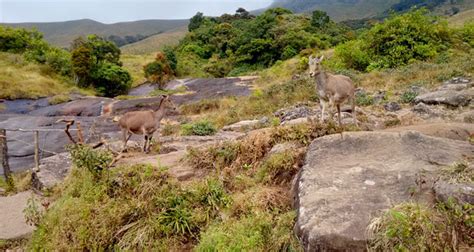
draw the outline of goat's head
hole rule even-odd
[[[161,98],[162,96],[161,108],[162,106],[165,110],[172,111],[177,111],[177,108],[175,104],[171,101],[170,96],[166,95],[162,95]]]
[[[309,58],[309,73],[311,77],[313,77],[320,72],[321,68],[321,63],[324,58],[324,56],[319,57],[321,58],[315,57],[312,56],[312,54]]]

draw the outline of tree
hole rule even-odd
[[[103,95],[108,96],[114,96],[120,94],[124,94],[131,86],[131,77],[125,70],[121,68],[120,55],[120,50],[114,43],[96,35],[90,35],[85,39],[79,38],[75,40],[72,45],[72,68],[75,75],[77,77],[76,82],[81,86],[86,87],[92,85]]]
[[[197,12],[197,14],[193,16],[190,20],[190,22],[188,26],[188,30],[191,31],[193,31],[199,28],[205,19],[203,13],[199,12]]]
[[[330,21],[330,17],[328,16],[326,12],[319,10],[315,10],[312,14],[311,25],[316,28],[320,29],[325,27]]]
[[[75,48],[72,52],[71,61],[72,59],[72,69],[76,77],[76,84],[82,87],[87,87],[91,84],[92,80],[91,76],[92,70],[94,66],[94,61],[92,55],[92,49],[85,44],[75,44]]]
[[[113,97],[122,94],[126,93],[131,87],[132,81],[130,74],[119,66],[108,62],[105,62],[100,64],[93,74],[94,84],[93,84],[97,91],[102,95],[109,97]]]
[[[144,66],[144,70],[145,76],[149,81],[153,83],[158,84],[159,89],[163,89],[169,80],[171,80],[174,75],[174,72],[171,67],[167,58],[163,52],[158,52],[154,61]]]

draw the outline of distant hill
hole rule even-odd
[[[399,12],[403,12],[408,10],[414,6],[425,7],[440,14],[447,15],[452,15],[460,11],[470,9],[474,7],[474,1],[470,0],[274,0],[273,4],[269,7],[283,7],[291,10],[295,12],[310,12],[317,9],[325,11],[336,21],[353,20],[363,19],[373,17],[385,17],[391,10]]]
[[[97,34],[106,37],[119,38],[126,42],[134,42],[152,35],[158,34],[184,26],[188,24],[189,20],[144,20],[129,22],[123,22],[111,24],[106,24],[88,19],[60,22],[36,23],[7,23],[1,24],[16,27],[20,27],[31,28],[35,27],[44,34],[44,38],[49,42],[60,47],[69,47],[70,44],[76,37],[91,34]]]
[[[393,5],[401,1],[399,0],[275,0],[273,4],[269,7],[283,7],[291,10],[295,12],[309,12],[317,9],[325,11],[333,19],[337,21],[356,19],[360,19],[374,16],[385,11]]]
[[[133,54],[140,55],[154,53],[159,50],[164,46],[169,45],[176,45],[186,34],[188,30],[187,26],[183,26],[178,28],[171,30],[155,35],[149,37],[140,41],[126,45],[121,47],[121,51],[125,54]]]

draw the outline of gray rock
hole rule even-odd
[[[318,113],[317,110],[311,108],[305,105],[299,105],[292,107],[278,110],[278,111],[274,113],[275,116],[279,118],[281,122],[289,121],[294,119],[303,118],[316,115]]]
[[[432,104],[434,105],[439,104],[448,105],[454,107],[465,106],[469,104],[474,97],[474,89],[468,89],[466,90],[457,91],[455,90],[440,90],[420,95],[415,98],[415,103],[419,103],[422,102],[426,104]]]
[[[412,110],[417,113],[420,114],[432,115],[433,116],[437,115],[435,111],[434,110],[430,108],[431,107],[422,102],[420,102],[414,106]]]
[[[295,230],[301,241],[305,251],[366,251],[366,229],[371,219],[378,216],[383,211],[398,203],[410,200],[416,200],[422,202],[428,202],[432,197],[431,183],[435,180],[434,174],[442,167],[461,159],[465,155],[474,155],[474,146],[466,142],[426,136],[416,132],[409,131],[400,133],[378,132],[354,132],[327,136],[314,140],[310,146],[306,156],[305,164],[300,172],[297,184],[297,204],[298,217]],[[421,176],[426,183],[419,186],[417,182]],[[413,195],[413,188],[418,191]]]
[[[435,183],[433,188],[437,199],[439,201],[447,203],[450,199],[454,199],[461,204],[465,204],[466,203],[470,204],[474,204],[474,184],[451,184],[443,181],[439,181]]]
[[[222,128],[225,131],[247,131],[261,127],[262,124],[261,124],[260,120],[245,120],[229,125],[228,125]]]
[[[32,174],[32,184],[34,188],[40,191],[45,189],[49,189],[62,182],[65,178],[70,170],[72,165],[71,158],[69,153],[60,153],[60,154],[49,157],[42,160],[39,167],[40,171],[34,171]]]
[[[400,110],[401,108],[400,104],[395,102],[390,102],[384,105],[384,109],[387,111],[394,112]]]
[[[386,91],[380,90],[378,92],[373,95],[373,99],[375,104],[379,104],[386,100]]]
[[[301,145],[295,142],[286,142],[284,143],[276,144],[276,145],[272,147],[273,148],[269,151],[268,155],[276,154],[286,152],[284,151],[296,150],[302,147],[301,146]]]

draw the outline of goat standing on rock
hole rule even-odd
[[[352,115],[355,125],[357,122],[355,108],[355,90],[353,82],[349,77],[342,75],[334,75],[324,72],[321,68],[321,63],[324,57],[325,56],[313,58],[311,55],[309,58],[309,66],[310,76],[316,79],[316,88],[319,96],[321,107],[321,121],[324,122],[324,113],[329,102],[329,114],[332,120],[333,116],[332,109],[333,105],[337,106],[339,125],[341,125],[341,104],[347,101],[351,102],[352,110]]]
[[[147,154],[150,150],[150,145],[153,135],[159,128],[161,119],[165,116],[167,111],[170,110],[176,111],[176,107],[167,95],[163,95],[161,100],[157,111],[150,110],[144,111],[135,111],[129,112],[125,114],[119,119],[118,123],[122,131],[123,137],[123,151],[126,151],[128,141],[133,134],[144,135],[145,142],[144,144],[143,151]]]

